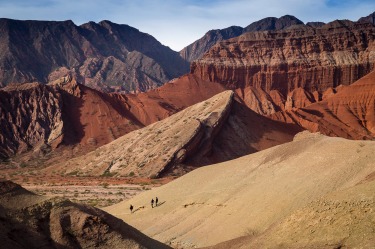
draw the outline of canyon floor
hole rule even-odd
[[[46,175],[38,169],[31,170],[29,169],[0,169],[1,175],[6,179],[19,184],[26,189],[40,195],[50,197],[60,197],[69,199],[72,201],[97,207],[103,207],[115,204],[121,201],[129,199],[142,192],[164,184],[172,180],[174,177],[168,177],[161,179],[135,178],[137,179],[127,178],[97,177],[85,177],[57,175]]]

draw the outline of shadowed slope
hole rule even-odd
[[[98,209],[83,205],[72,203],[70,201],[57,198],[50,199],[36,195],[11,182],[3,181],[0,185],[1,196],[0,197],[0,237],[3,248],[109,248],[171,248],[163,244],[144,235],[137,230],[118,219]]]

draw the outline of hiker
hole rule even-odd
[[[152,199],[151,202],[152,209],[154,206],[153,207],[154,204],[154,199]]]
[[[156,197],[155,200],[155,206],[158,206],[158,197]]]
[[[130,205],[130,210],[132,214],[133,211],[133,207],[134,206]]]

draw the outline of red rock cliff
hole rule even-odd
[[[203,58],[192,63],[191,72],[202,79],[221,83],[232,89],[250,86],[261,88],[267,92],[278,90],[285,96],[294,89],[301,87],[310,92],[318,91],[322,92],[331,87],[335,87],[341,84],[348,85],[370,72],[374,68],[375,56],[375,26],[369,23],[354,23],[350,21],[335,21],[317,28],[300,25],[293,26],[281,31],[250,32],[229,40],[218,43],[205,54]]]

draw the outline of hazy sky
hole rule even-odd
[[[99,0],[0,0],[0,17],[27,20],[72,20],[78,25],[90,21],[98,22],[102,20],[109,20],[116,23],[130,25],[153,36],[162,43],[177,51],[188,45],[204,35],[208,30],[225,28],[234,25],[243,27],[257,20],[271,16],[278,17],[288,14],[295,16],[304,22],[313,21],[322,21],[326,22],[338,19],[345,19],[356,20],[360,17],[366,16],[375,11],[375,0]]]

